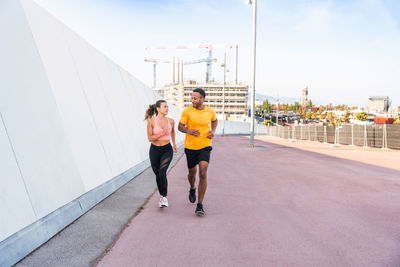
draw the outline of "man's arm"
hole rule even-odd
[[[198,130],[194,129],[188,129],[185,125],[180,122],[179,122],[178,126],[178,130],[183,133],[192,135],[198,137],[200,136],[200,132]]]
[[[212,139],[214,136],[218,123],[217,119],[214,120],[216,121],[212,121],[211,124],[211,131],[208,132],[207,138]]]

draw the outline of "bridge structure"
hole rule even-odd
[[[331,148],[324,144],[304,142],[289,143],[276,137],[258,136],[253,150],[248,147],[249,123],[225,121],[224,133],[214,140],[209,173],[209,187],[205,201],[206,217],[195,217],[193,204],[188,202],[187,172],[183,148],[184,135],[177,133],[177,142],[180,147],[169,173],[170,207],[161,210],[156,207],[155,180],[149,166],[146,126],[143,118],[146,108],[160,98],[158,94],[79,36],[31,0],[2,0],[0,13],[0,173],[0,266],[118,266],[266,266],[336,266],[341,265],[364,266],[396,266],[400,265],[398,235],[400,194],[398,151],[365,149],[352,147]],[[178,122],[181,112],[179,108],[171,106],[169,115]],[[266,128],[259,124],[255,133],[266,133]]]

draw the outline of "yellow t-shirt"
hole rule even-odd
[[[197,137],[186,133],[185,144],[185,148],[194,150],[198,150],[206,147],[211,146],[212,139],[207,138],[207,134],[211,129],[211,122],[216,120],[216,116],[214,110],[206,105],[203,110],[199,110],[193,107],[189,107],[184,110],[181,116],[180,123],[186,125],[186,128],[199,130],[201,136]]]

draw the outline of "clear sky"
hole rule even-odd
[[[365,106],[369,96],[388,95],[392,100],[394,105],[400,105],[400,1],[396,0],[258,0],[257,53],[256,91],[264,95],[301,98],[301,88],[308,86],[310,99],[317,104],[344,104]],[[246,5],[245,0],[112,0],[35,0],[40,4],[97,48],[149,86],[153,84],[153,71],[152,64],[143,62],[145,58],[156,58],[169,61],[174,55],[186,60],[206,58],[208,52],[204,49],[156,51],[145,51],[147,46],[202,44],[239,44],[239,80],[248,83],[251,77],[252,6]],[[185,67],[184,71],[185,79],[202,80],[206,69],[205,63]],[[223,81],[222,65],[224,49],[216,48],[212,54],[218,61],[213,64],[212,75],[217,81]],[[172,70],[170,64],[158,64],[157,75],[157,84],[162,85],[171,82]],[[232,83],[234,70],[234,54],[232,49],[227,49],[227,64],[230,71],[227,76],[227,81]]]

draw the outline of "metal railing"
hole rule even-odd
[[[258,134],[265,134],[268,136],[274,136],[291,140],[305,140],[338,145],[347,145],[367,147],[373,147],[385,149],[400,149],[400,125],[385,124],[377,125],[356,125],[328,126],[310,126],[306,125],[290,126],[272,126],[266,127],[264,131],[259,131]]]

